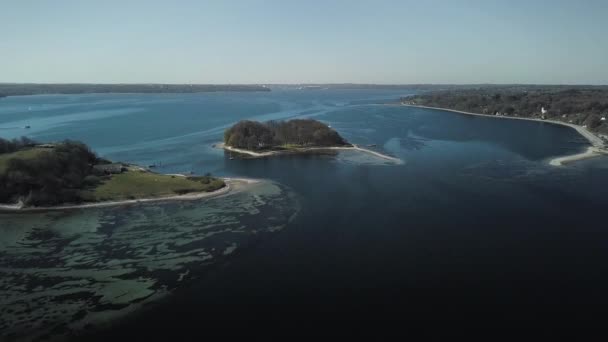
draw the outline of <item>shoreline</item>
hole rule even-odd
[[[205,198],[212,198],[230,194],[236,192],[243,186],[260,182],[259,180],[244,178],[229,178],[223,178],[226,185],[221,188],[211,192],[196,192],[180,195],[174,195],[135,199],[76,204],[70,204],[54,206],[36,207],[24,207],[19,204],[0,204],[0,212],[10,212],[19,213],[43,211],[54,211],[80,209],[96,208],[100,208],[125,205],[155,202],[172,201],[188,201],[197,200]],[[185,175],[177,174],[173,175],[186,177]]]
[[[345,146],[343,147],[339,146],[321,147],[305,147],[287,151],[274,151],[258,152],[226,146],[224,143],[218,143],[213,145],[214,148],[223,149],[227,151],[248,155],[257,158],[294,154],[306,152],[317,151],[338,150],[357,151],[370,154],[383,159],[389,160],[397,164],[403,164],[402,160],[398,158],[383,154],[379,152],[363,148],[355,144],[349,147]]]
[[[606,151],[597,148],[593,146],[589,146],[586,151],[576,154],[559,157],[554,158],[549,161],[549,164],[553,166],[562,166],[566,164],[571,163],[576,161],[588,159],[608,154]]]
[[[523,117],[501,116],[482,114],[463,111],[452,109],[417,105],[399,104],[402,106],[451,112],[460,114],[499,119],[504,119],[523,120],[530,121],[553,124],[571,128],[575,130],[591,144],[585,151],[570,155],[555,157],[549,160],[549,164],[553,166],[562,166],[569,163],[577,161],[596,157],[608,154],[604,141],[596,135],[585,128],[581,126],[554,120],[547,120]]]

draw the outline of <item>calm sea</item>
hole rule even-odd
[[[275,90],[269,93],[49,95],[0,99],[0,136],[9,138],[25,135],[41,141],[82,140],[104,157],[143,165],[158,164],[161,173],[191,172],[265,179],[264,183],[234,196],[200,202],[159,204],[35,215],[0,215],[0,325],[6,336],[68,336],[93,331],[104,339],[132,332],[151,337],[165,329],[202,334],[202,329],[221,321],[330,319],[373,320],[413,317],[432,320],[481,318],[533,320],[549,316],[583,319],[608,304],[608,233],[605,214],[608,202],[608,160],[599,158],[564,167],[548,166],[548,158],[584,150],[588,144],[574,130],[544,123],[491,119],[388,104],[414,90]],[[222,139],[223,130],[239,120],[279,120],[307,116],[327,123],[350,141],[403,159],[400,165],[356,153],[341,153],[335,156],[299,156],[251,160],[234,160],[211,146]]]

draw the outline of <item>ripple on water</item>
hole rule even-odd
[[[250,185],[243,191],[228,196],[204,200],[135,205],[128,207],[105,208],[60,212],[17,214],[3,214],[0,219],[0,330],[3,337],[32,338],[50,333],[58,335],[76,333],[85,327],[95,327],[112,321],[172,292],[184,282],[196,278],[209,265],[221,261],[251,241],[253,236],[282,229],[300,209],[293,193],[284,187],[273,182],[261,182]]]

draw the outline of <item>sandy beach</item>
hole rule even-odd
[[[591,158],[607,154],[608,152],[593,146],[589,146],[586,151],[578,154],[571,155],[554,158],[549,161],[550,165],[557,166],[561,166],[573,162],[577,161]]]
[[[22,203],[16,204],[0,204],[0,211],[30,212],[35,211],[47,211],[64,210],[107,207],[134,204],[154,202],[175,201],[184,201],[197,200],[205,198],[211,198],[234,193],[243,189],[246,185],[261,182],[258,180],[243,178],[222,178],[227,185],[213,192],[202,192],[190,193],[182,195],[156,197],[115,201],[108,201],[92,203],[74,204],[56,206],[34,207],[24,207]],[[186,176],[179,174],[173,174],[177,176]]]
[[[444,111],[468,115],[499,119],[507,119],[533,121],[538,122],[554,124],[568,127],[574,129],[582,136],[589,141],[590,145],[585,152],[565,156],[557,157],[549,160],[549,164],[555,166],[561,166],[575,161],[587,159],[608,154],[608,150],[603,140],[599,137],[582,126],[577,125],[554,120],[546,120],[531,118],[507,116],[501,116],[482,114],[442,108],[416,105],[400,104],[403,106]]]
[[[212,145],[216,148],[222,149],[233,152],[238,153],[249,155],[257,158],[273,156],[284,155],[296,152],[326,151],[331,150],[335,150],[356,151],[370,154],[383,159],[389,160],[397,164],[403,164],[402,160],[398,158],[383,154],[379,152],[363,148],[353,144],[349,147],[340,147],[336,146],[332,147],[312,147],[300,148],[293,151],[276,151],[256,152],[227,146],[223,143],[219,143]]]

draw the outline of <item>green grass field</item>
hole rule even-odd
[[[280,145],[279,148],[288,150],[302,148],[303,146],[296,144],[282,144],[284,145]]]
[[[102,182],[94,188],[81,190],[81,197],[86,201],[91,202],[146,198],[169,196],[189,193],[194,192],[210,192],[221,188],[225,186],[224,180],[204,176],[196,177],[183,177],[158,174],[139,170],[131,167],[130,170],[126,172],[105,177],[102,177]],[[45,148],[29,148],[12,153],[0,154],[0,175],[5,173],[10,159],[34,159],[38,157],[43,153],[53,153],[53,151]]]
[[[33,159],[39,156],[40,153],[49,152],[49,149],[41,148],[31,148],[23,150],[11,153],[0,154],[0,174],[3,174],[6,170],[9,160],[14,158],[21,159]]]
[[[209,178],[206,184],[206,177],[189,178],[176,176],[163,175],[149,172],[137,171],[132,170],[121,174],[112,175],[110,179],[105,181],[94,189],[83,191],[83,197],[88,201],[107,201],[142,198],[148,198],[183,194],[191,192],[210,192],[221,188],[226,185],[223,180],[214,178]]]

